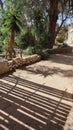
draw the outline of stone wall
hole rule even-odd
[[[18,68],[18,67],[31,64],[41,60],[41,57],[38,55],[30,55],[32,56],[27,56],[27,57],[20,59],[22,58],[14,58],[14,59],[9,61],[4,59],[1,59],[0,62],[0,75],[9,71],[12,71],[14,69]]]
[[[72,47],[63,47],[65,48],[61,48],[49,49],[45,50],[50,54],[60,54],[71,53],[72,51]]]

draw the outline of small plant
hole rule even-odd
[[[33,51],[34,47],[30,46],[26,49],[25,49],[23,53],[25,54],[23,55],[32,55],[33,53]]]

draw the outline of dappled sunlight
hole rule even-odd
[[[47,129],[54,130],[63,130],[63,127],[65,123],[70,110],[72,106],[72,94],[68,93],[66,89],[63,91],[50,87],[42,85],[23,79],[20,78],[13,75],[7,75],[9,76],[4,76],[4,77],[0,79],[0,129],[9,130],[14,130],[12,129],[19,130],[25,130],[23,129],[30,130],[49,130]]]
[[[44,61],[43,60],[35,64],[28,66],[25,67],[24,65],[23,68],[22,68],[17,71],[20,76],[22,77],[22,72],[21,74],[22,70],[26,75],[26,71],[29,75],[31,74],[35,76],[35,75],[38,76],[36,75],[42,76],[46,78],[48,76],[58,75],[59,76],[63,78],[64,77],[68,78],[71,77],[69,78],[73,77],[73,53],[71,54],[59,54],[51,55],[49,59]]]

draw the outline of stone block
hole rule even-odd
[[[4,59],[0,59],[0,75],[9,71],[8,61]]]

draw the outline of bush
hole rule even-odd
[[[32,55],[33,53],[33,51],[34,47],[30,46],[26,49],[25,49],[23,53],[25,54],[23,55]]]
[[[19,45],[21,49],[25,49],[30,46],[34,46],[34,38],[31,32],[27,31],[25,34],[21,34],[23,35],[19,38],[22,39],[20,41],[20,45]]]
[[[58,36],[56,39],[57,42],[62,43],[64,42],[65,38],[64,36]]]
[[[47,60],[49,57],[49,53],[45,50],[44,49],[40,55],[42,60]]]

